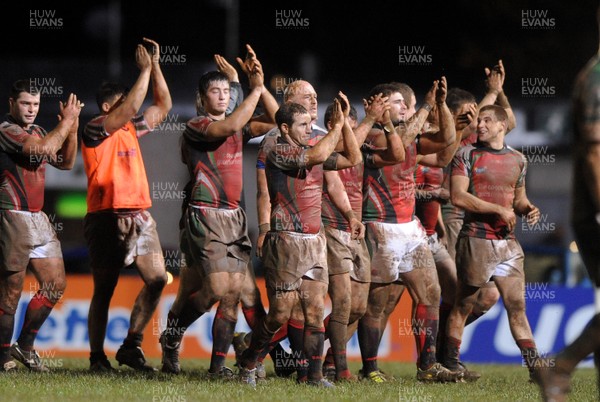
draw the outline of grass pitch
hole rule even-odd
[[[380,385],[364,382],[338,384],[335,389],[319,389],[296,384],[295,378],[282,379],[274,376],[270,361],[266,361],[268,381],[258,384],[256,391],[236,382],[210,381],[206,378],[208,360],[192,359],[182,359],[182,374],[175,376],[158,373],[154,374],[141,374],[123,366],[114,374],[89,374],[87,359],[57,359],[51,373],[31,373],[20,364],[17,372],[0,375],[0,401],[84,401],[88,402],[103,401],[113,402],[122,401],[172,402],[213,401],[292,401],[297,402],[328,401],[399,401],[458,401],[462,402],[481,401],[541,401],[538,386],[528,383],[528,370],[519,366],[497,365],[469,365],[469,368],[482,372],[482,378],[476,383],[442,384],[420,384],[415,379],[416,370],[414,364],[381,362],[380,367],[383,371],[394,376],[395,380]],[[595,369],[583,368],[577,370],[573,378],[570,401],[598,401]],[[351,371],[357,372],[360,367],[359,362],[350,362]],[[159,367],[159,359],[148,359],[155,367]]]

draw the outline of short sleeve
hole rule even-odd
[[[258,149],[256,167],[258,169],[265,169],[267,159],[267,155],[270,150],[276,143],[280,133],[278,128],[274,128],[267,132],[261,142]]]
[[[519,153],[519,154],[521,161],[521,170],[516,183],[515,187],[521,187],[525,185],[525,178],[527,170],[527,161],[526,157],[522,154]]]
[[[471,166],[469,155],[472,147],[461,147],[457,152],[454,157],[452,161],[452,165],[451,176],[470,176]]]
[[[209,125],[214,121],[207,116],[198,116],[190,120],[189,120],[183,133],[183,137],[188,141],[194,143],[199,142],[203,142],[206,140],[206,136]]]
[[[277,144],[271,148],[267,155],[268,160],[280,169],[285,170],[301,169],[306,168],[306,153],[308,149],[288,144]]]
[[[141,114],[136,116],[132,119],[136,132],[136,134],[138,138],[143,136],[147,134],[152,131],[148,125],[146,120],[143,114]]]
[[[29,137],[28,133],[16,124],[4,123],[0,128],[0,149],[7,153],[21,153],[25,142]]]
[[[326,160],[323,164],[323,169],[326,170],[337,170],[337,162],[339,157],[339,153],[335,152],[333,152]]]
[[[96,141],[100,141],[110,136],[106,131],[104,127],[104,122],[108,115],[101,115],[94,118],[89,122],[86,125],[83,131],[83,139],[85,142],[90,141],[94,142]]]

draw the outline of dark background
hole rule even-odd
[[[492,67],[499,59],[503,60],[507,74],[504,88],[517,115],[518,127],[506,140],[523,152],[539,152],[551,163],[530,164],[527,178],[529,198],[547,214],[548,229],[536,233],[517,231],[518,238],[531,255],[549,256],[565,278],[570,268],[581,263],[571,261],[573,237],[568,223],[570,198],[569,99],[576,74],[598,50],[597,1],[588,0],[573,2],[546,0],[495,2],[489,1],[417,2],[368,1],[358,2],[324,1],[209,1],[153,3],[121,0],[89,3],[79,2],[11,3],[12,12],[5,11],[0,25],[3,57],[0,63],[0,90],[8,97],[9,84],[20,78],[50,79],[63,92],[63,96],[44,96],[37,122],[50,130],[56,124],[57,100],[74,91],[86,104],[81,119],[81,127],[97,110],[93,95],[103,79],[112,78],[131,86],[138,75],[134,57],[136,46],[145,35],[172,49],[179,62],[163,63],[163,71],[173,98],[172,123],[183,123],[194,115],[195,89],[200,75],[215,68],[212,56],[216,53],[224,55],[233,64],[235,56],[245,56],[244,44],[251,43],[262,63],[271,91],[281,99],[275,76],[288,81],[302,78],[312,82],[319,95],[321,120],[324,108],[339,90],[345,91],[356,106],[375,84],[391,81],[406,82],[414,88],[419,102],[433,80],[445,74],[450,87],[461,87],[472,92],[480,99],[485,94],[484,67]],[[175,124],[141,142],[150,185],[186,182],[185,169],[178,156],[179,125]],[[177,230],[180,202],[154,199],[152,213],[157,220],[162,243],[166,249],[177,250]],[[86,259],[80,220],[58,217],[63,231],[59,233],[66,256],[67,268],[73,270]],[[60,172],[49,179],[45,210],[52,214],[54,200],[67,191],[85,192],[85,180],[80,162],[73,173]],[[253,159],[255,150],[251,148],[245,157],[246,195],[250,234],[255,235]],[[424,65],[399,64],[400,46],[421,47],[432,62]],[[553,88],[551,96],[525,96],[522,92],[527,78],[540,78]],[[544,13],[554,24],[546,29],[529,29],[522,20],[525,9]],[[286,29],[277,26],[277,12],[293,10],[304,22],[304,26]],[[44,10],[62,21],[61,27],[31,27],[31,18],[40,18],[35,10]],[[525,147],[532,144],[548,148],[533,151]],[[69,264],[67,254],[76,256],[78,263]],[[540,269],[547,271],[549,263],[543,262]],[[244,88],[248,80],[240,76]]]
[[[244,56],[244,43],[251,43],[264,65],[266,77],[279,74],[301,79],[303,60],[311,59],[315,69],[311,77],[319,92],[341,89],[361,97],[376,83],[393,80],[408,82],[418,91],[424,91],[432,80],[445,74],[450,86],[459,86],[477,93],[483,92],[483,67],[493,65],[501,57],[507,70],[506,92],[515,95],[520,91],[522,77],[546,77],[556,85],[557,97],[569,96],[574,74],[598,49],[596,16],[597,1],[570,2],[551,0],[493,2],[489,1],[417,2],[366,1],[358,3],[335,1],[303,1],[269,2],[239,1],[233,1],[164,2],[157,6],[148,2],[123,0],[115,2],[12,4],[17,10],[5,15],[1,27],[4,40],[0,82],[4,88],[17,78],[46,71],[55,74],[66,90],[80,93],[83,98],[92,98],[99,79],[111,77],[131,81],[137,73],[134,62],[135,45],[145,36],[153,38],[163,45],[179,46],[179,54],[185,54],[188,66],[210,62],[214,53],[224,54],[233,63],[233,56]],[[165,75],[175,91],[191,91],[202,71],[192,71],[184,66],[165,66]],[[425,53],[432,55],[431,66],[403,66],[398,64],[398,46],[425,46]],[[64,21],[61,29],[30,29],[30,10],[52,10]],[[524,29],[521,22],[522,10],[541,10],[556,21],[553,29]],[[276,27],[276,10],[294,10],[309,20],[307,27],[295,29],[285,29]],[[91,63],[92,67],[78,68],[79,63]],[[121,67],[111,69],[111,60]],[[204,71],[214,66],[206,63]]]

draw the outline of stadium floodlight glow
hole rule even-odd
[[[76,219],[85,217],[87,212],[86,193],[84,192],[69,192],[58,196],[55,205],[56,215],[61,218],[69,218]]]

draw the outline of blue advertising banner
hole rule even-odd
[[[594,314],[594,302],[593,289],[588,287],[578,287],[570,288],[550,285],[545,283],[527,283],[525,290],[526,308],[527,315],[539,353],[544,356],[553,354],[561,350],[565,345],[569,344],[578,336]],[[461,359],[466,362],[485,363],[521,363],[520,352],[510,332],[506,311],[501,300],[484,315],[476,321],[465,328],[461,349]],[[593,365],[591,355],[582,365]]]

